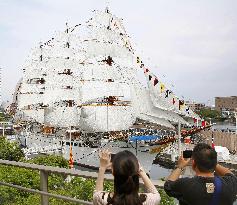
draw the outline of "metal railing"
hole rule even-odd
[[[51,172],[52,173],[63,175],[67,175],[86,178],[97,178],[97,173],[95,172],[91,172],[72,169],[68,169],[49,166],[39,165],[27,163],[4,160],[0,160],[0,164],[7,165],[24,168],[34,170],[38,170],[40,173],[40,190],[28,188],[0,181],[0,185],[6,186],[22,190],[27,192],[39,194],[41,195],[41,205],[48,205],[49,203],[49,197],[51,197],[59,199],[66,201],[77,203],[79,204],[92,205],[92,202],[85,201],[61,195],[53,194],[48,192],[48,176]],[[163,187],[164,182],[163,182],[159,180],[153,180],[153,183],[158,187]],[[111,181],[113,180],[113,176],[110,174],[105,174],[105,179]]]

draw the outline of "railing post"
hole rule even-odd
[[[40,190],[46,192],[48,192],[48,172],[44,171],[45,170],[40,170]],[[49,200],[48,196],[42,195],[41,196],[41,205],[47,205],[49,204]]]
[[[3,122],[2,125],[2,136],[5,136],[5,126]]]

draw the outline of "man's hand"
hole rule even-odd
[[[186,167],[190,161],[190,158],[187,159],[183,158],[183,153],[178,160],[177,167],[181,168],[181,169]]]
[[[173,171],[169,176],[167,179],[168,180],[172,181],[176,181],[179,177],[181,174],[183,170],[188,164],[190,162],[190,158],[188,159],[183,158],[183,152],[182,154],[178,160],[177,164],[177,168],[174,170]]]

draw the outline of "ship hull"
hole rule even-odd
[[[71,143],[72,147],[73,159],[74,163],[82,166],[94,168],[99,168],[99,157],[98,153],[100,149],[110,149],[111,152],[115,154],[121,151],[128,150],[136,155],[140,163],[148,173],[150,171],[151,167],[156,156],[156,153],[150,153],[150,149],[151,147],[147,144],[143,142],[130,142],[122,141],[118,140],[114,141],[106,139],[100,139],[97,144],[89,142],[85,143],[80,140],[73,140]],[[41,134],[30,134],[28,133],[20,136],[21,142],[23,145],[27,147],[25,154],[28,155],[39,153],[55,153],[61,151],[60,153],[65,159],[69,160],[70,152],[70,141],[58,137],[54,137],[50,136],[47,137]]]

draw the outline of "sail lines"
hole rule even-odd
[[[144,67],[144,74],[146,77],[149,90],[151,99],[154,106],[168,111],[172,111],[180,115],[197,119],[200,119],[198,115],[191,110],[185,103],[183,99],[181,99],[175,95],[171,89],[167,88],[159,78],[152,73],[149,69]]]
[[[124,130],[132,126],[137,119],[143,119],[172,128],[174,123],[188,124],[181,116],[194,117],[199,117],[188,108],[182,100],[175,96],[173,92],[166,87],[149,69],[144,68],[144,72],[147,79],[148,89],[144,87],[137,77],[137,72],[140,68],[141,60],[136,55],[129,37],[123,25],[122,20],[109,12],[105,12],[95,11],[93,17],[83,24],[78,24],[71,27],[67,24],[66,31],[58,32],[51,39],[33,49],[23,68],[23,79],[18,87],[16,100],[17,108],[26,117],[48,126],[59,127],[63,127],[74,126],[86,132],[102,132]]]

